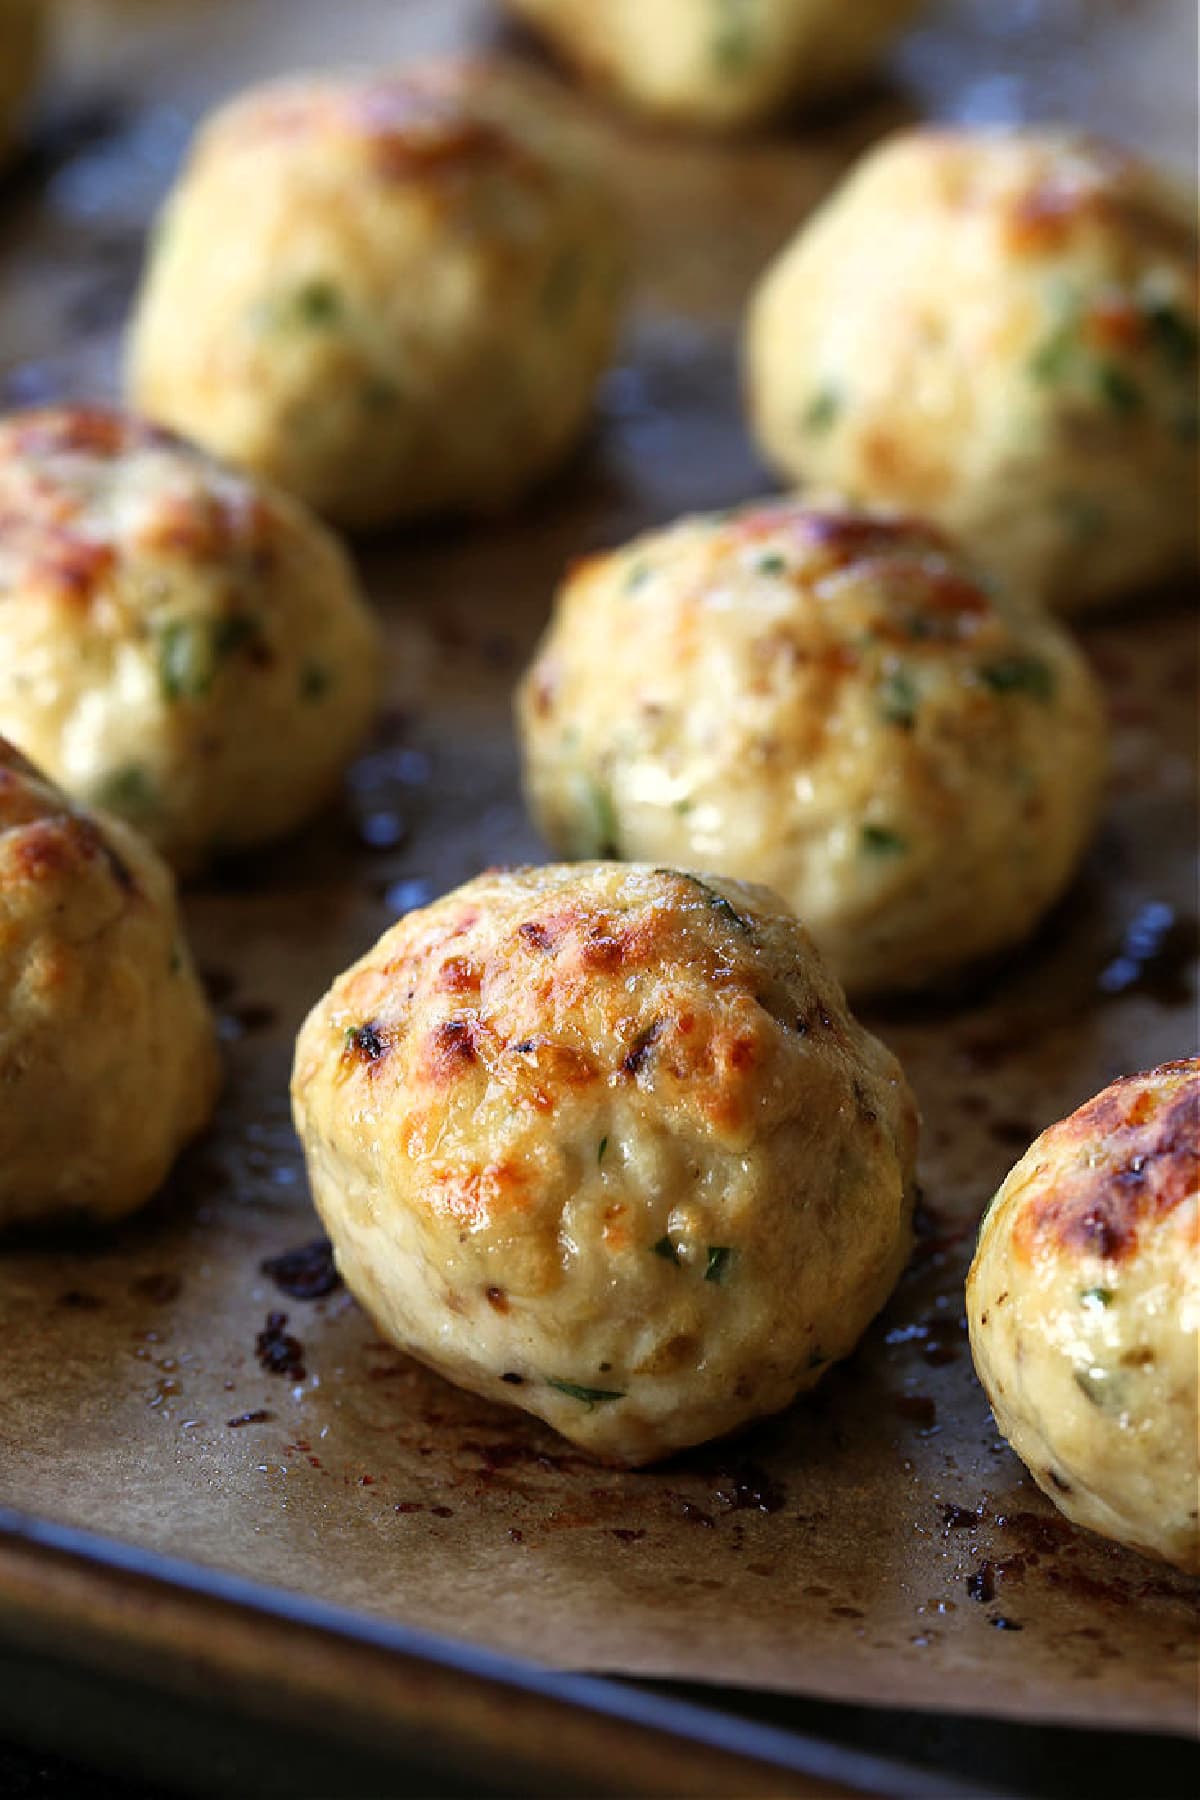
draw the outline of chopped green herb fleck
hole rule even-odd
[[[112,772],[99,783],[94,794],[95,804],[135,819],[148,817],[157,809],[157,794],[154,784],[143,767],[131,763]]]
[[[615,806],[610,790],[593,780],[587,784],[593,813],[593,828],[590,838],[596,856],[600,858],[614,858],[620,855],[618,824]]]
[[[597,1153],[597,1166],[602,1164],[608,1147],[609,1141],[608,1136],[603,1136],[599,1143]]]
[[[735,1256],[735,1251],[729,1246],[709,1246],[707,1250],[707,1260],[704,1277],[705,1282],[723,1283],[729,1271]]]
[[[770,553],[760,558],[756,566],[758,573],[770,576],[778,576],[786,573],[789,566],[787,560],[783,555],[776,553]]]
[[[323,327],[333,323],[341,317],[342,303],[340,292],[330,280],[317,278],[304,283],[295,293],[289,310],[297,322],[314,327]]]
[[[1015,655],[980,667],[978,672],[981,681],[995,694],[1022,692],[1047,703],[1055,696],[1056,680],[1054,672],[1046,663],[1036,657]]]
[[[591,1407],[595,1405],[618,1400],[625,1397],[624,1391],[594,1388],[555,1378],[547,1378],[547,1385],[556,1390]]]
[[[1186,372],[1193,367],[1200,352],[1200,340],[1195,327],[1183,313],[1169,304],[1159,302],[1148,307],[1145,314],[1152,341],[1167,362],[1180,372]]]
[[[828,431],[836,421],[842,409],[842,399],[835,389],[827,387],[819,391],[811,400],[801,416],[802,429],[807,433],[817,435]]]
[[[652,565],[644,559],[640,559],[632,564],[626,575],[624,583],[624,591],[629,592],[635,591],[647,581],[652,573]]]
[[[664,1235],[652,1247],[653,1253],[663,1259],[677,1265],[680,1260],[678,1251],[668,1235]]]
[[[330,671],[322,665],[312,662],[306,662],[302,668],[300,678],[300,697],[307,702],[315,702],[324,697],[332,687],[332,677]]]
[[[1090,1309],[1103,1309],[1110,1306],[1114,1297],[1111,1290],[1102,1286],[1095,1286],[1082,1291],[1080,1297],[1083,1304]]]
[[[755,51],[755,36],[745,12],[745,0],[715,0],[718,13],[717,29],[711,44],[712,59],[716,67],[725,74],[741,74],[753,63]]]
[[[887,827],[869,823],[862,826],[860,836],[861,848],[873,855],[882,855],[903,854],[908,848],[906,840],[901,836]]]
[[[677,815],[684,816],[693,810],[694,802],[691,798],[685,797],[674,802],[672,809]]]
[[[1077,335],[1076,324],[1073,320],[1060,326],[1042,344],[1035,352],[1029,364],[1029,372],[1035,381],[1046,384],[1060,380],[1066,375],[1077,349]]]
[[[1116,1400],[1115,1389],[1103,1370],[1094,1367],[1087,1369],[1074,1369],[1072,1373],[1075,1384],[1089,1402],[1102,1408]]]
[[[894,669],[885,676],[879,687],[880,707],[885,722],[910,730],[916,719],[919,701],[918,693],[911,676],[904,669]]]
[[[157,658],[160,689],[167,700],[173,701],[203,698],[210,690],[219,665],[239,648],[257,637],[260,630],[255,620],[247,615],[235,614],[215,620],[195,617],[169,620],[157,632]]]
[[[1104,363],[1097,368],[1097,380],[1102,398],[1113,411],[1125,417],[1131,417],[1143,408],[1143,396],[1141,390],[1125,371],[1114,364]]]
[[[698,877],[684,871],[660,867],[654,872],[659,875],[681,879],[698,890],[704,896],[706,903],[711,909],[744,934],[749,935],[752,931],[751,923],[736,910],[725,896]]]

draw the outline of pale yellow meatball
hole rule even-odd
[[[27,111],[41,67],[49,0],[0,0],[0,164],[7,158]]]
[[[1060,133],[995,134],[930,130],[905,132],[872,151],[770,267],[752,299],[747,334],[748,396],[761,449],[774,466],[795,482],[828,484],[858,499],[912,508],[956,533],[982,564],[1012,587],[1065,610],[1089,608],[1185,568],[1195,560],[1197,465],[1197,275],[1193,205],[1164,177],[1113,146]]]
[[[287,496],[261,488],[172,436],[131,417],[98,409],[57,409],[0,419],[0,727],[75,797],[128,817],[179,868],[191,871],[211,856],[267,841],[292,829],[327,798],[370,721],[376,688],[377,637],[346,557],[329,533]]]
[[[527,799],[548,843],[567,856],[614,855],[720,869],[776,888],[801,917],[851,992],[916,987],[1021,940],[1068,884],[1094,823],[1105,736],[1097,689],[1078,651],[1047,615],[994,600],[936,530],[908,520],[787,499],[692,519],[575,566],[518,699]]]
[[[1197,1379],[1200,1333],[1200,1061],[1192,1058],[1119,1080],[1039,1137],[1005,1180],[983,1221],[966,1290],[973,1359],[1001,1431],[1058,1508],[1077,1524],[1200,1574],[1200,1469]]]
[[[898,1064],[847,1012],[842,991],[796,919],[765,889],[643,866],[597,863],[488,873],[394,926],[315,1008],[299,1034],[292,1096],[313,1190],[348,1285],[390,1339],[464,1387],[530,1410],[595,1455],[631,1464],[648,1461],[785,1406],[850,1349],[887,1297],[908,1255],[916,1126],[914,1106]]]
[[[622,290],[621,234],[609,200],[580,156],[572,130],[539,85],[490,64],[423,63],[393,74],[283,82],[252,90],[221,110],[202,132],[162,220],[139,304],[128,357],[128,387],[141,409],[284,485],[339,522],[360,528],[445,511],[491,511],[511,503],[563,460],[584,427],[595,383],[612,353]]]
[[[637,110],[674,121],[715,129],[735,129],[763,121],[796,102],[822,104],[864,75],[889,40],[916,12],[921,0],[734,0],[506,0],[510,10],[533,26],[596,87]]]
[[[142,838],[116,819],[79,810],[0,738],[0,1230],[82,1216],[94,1220],[115,1220],[142,1205],[159,1189],[180,1149],[207,1122],[215,1100],[219,1072],[214,1027],[182,932],[171,876]]]

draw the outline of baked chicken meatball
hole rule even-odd
[[[1061,610],[1086,610],[1185,568],[1195,560],[1197,463],[1197,244],[1192,201],[1156,171],[1110,144],[1053,132],[999,133],[926,129],[903,132],[872,151],[770,267],[751,300],[747,338],[748,395],[760,447],[775,468],[796,482],[827,484],[857,499],[913,509],[952,530],[993,575]]]
[[[113,1221],[141,1206],[160,1187],[181,1147],[207,1122],[215,1100],[219,1071],[214,1028],[182,931],[170,873],[150,847],[121,821],[78,809],[0,738],[0,1230],[76,1217]]]
[[[890,1292],[908,1254],[917,1115],[898,1063],[848,1015],[841,988],[794,917],[766,889],[644,866],[595,863],[488,873],[395,925],[313,1010],[298,1038],[292,1097],[314,1192],[347,1284],[392,1341],[467,1389],[525,1408],[601,1459],[641,1464],[783,1407],[849,1351]]]
[[[41,67],[46,18],[49,9],[45,0],[0,0],[0,164],[6,160],[18,131]]]
[[[108,410],[67,408],[14,415],[0,422],[0,728],[78,799],[125,815],[181,870],[192,871],[214,853],[241,849],[283,834],[321,805],[369,722],[376,688],[377,637],[346,557],[331,535],[289,497],[262,488],[156,427]]]
[[[898,517],[782,498],[725,514],[694,517],[576,566],[560,594],[554,619],[520,690],[518,705],[528,803],[548,843],[565,856],[615,855],[725,871],[775,888],[799,914],[851,993],[919,987],[1022,939],[1068,884],[1093,825],[1104,760],[1104,729],[1097,689],[1079,652],[1047,614],[992,598],[936,529]]]
[[[716,130],[736,129],[763,121],[797,102],[821,102],[839,93],[867,71],[889,39],[919,8],[916,0],[786,0],[506,0],[510,10],[538,31],[596,87],[631,107],[663,119]]]
[[[203,130],[161,222],[138,308],[128,358],[128,387],[139,408],[284,486],[345,527],[368,527],[440,512],[490,512],[510,504],[563,460],[585,425],[595,383],[613,352],[623,283],[622,235],[610,199],[580,154],[573,123],[542,85],[494,64],[449,61],[414,65],[396,73],[281,81],[249,91],[221,110]]]
[[[1200,1060],[1189,1059],[1123,1078],[1042,1134],[1011,1171],[984,1218],[966,1292],[974,1362],[999,1427],[1039,1485],[1071,1521],[1194,1573],[1200,1573],[1198,1366],[1200,1319]]]

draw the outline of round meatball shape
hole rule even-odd
[[[0,0],[0,165],[6,160],[16,139],[42,64],[47,8],[44,0]]]
[[[746,347],[749,400],[759,444],[772,466],[799,483],[828,484],[857,499],[914,509],[955,533],[995,577],[1064,611],[1091,608],[1185,569],[1196,560],[1198,255],[1192,203],[1163,176],[1114,146],[1069,135],[928,130],[903,132],[871,152],[768,269],[750,304]]]
[[[485,63],[420,64],[396,74],[283,82],[250,91],[227,106],[205,127],[163,216],[139,303],[128,358],[128,388],[140,408],[296,493],[340,524],[365,528],[442,512],[490,512],[510,504],[563,460],[584,427],[595,383],[613,351],[623,284],[622,236],[609,199],[582,157],[571,126],[539,84]]]
[[[851,1348],[890,1292],[908,1255],[916,1129],[914,1105],[897,1063],[847,1012],[842,992],[800,925],[767,890],[650,867],[596,863],[488,873],[394,926],[315,1008],[299,1034],[293,1082],[294,1109],[316,1199],[348,1285],[391,1341],[470,1390],[523,1407],[602,1459],[641,1464],[785,1406]]]
[[[119,820],[79,810],[0,738],[0,1230],[80,1217],[105,1222],[139,1208],[160,1187],[181,1147],[207,1122],[217,1094],[218,1064],[214,1027],[184,937],[170,873],[145,842]]]
[[[527,793],[541,831],[560,854],[654,858],[692,868],[714,867],[773,887],[798,912],[850,992],[917,988],[1023,939],[1068,883],[1092,827],[1102,773],[1104,734],[1098,691],[1077,649],[1043,612],[1012,607],[990,595],[936,530],[905,519],[786,499],[682,522],[574,567],[518,699]]]
[[[967,1308],[973,1357],[1000,1430],[1060,1511],[1078,1524],[1193,1573],[1200,1573],[1200,1423],[1197,1386],[1200,1316],[1200,1060],[1189,1059],[1121,1079],[1042,1134],[1011,1171],[985,1216],[967,1285]]]
[[[286,495],[263,489],[154,426],[102,409],[62,409],[16,415],[0,423],[0,728],[79,800],[115,811],[137,826],[178,869],[191,872],[214,855],[246,848],[285,834],[326,801],[370,721],[377,687],[378,639],[346,556],[330,534]]]
[[[670,121],[720,131],[758,124],[796,103],[823,103],[863,76],[890,38],[917,10],[921,0],[856,0],[851,8],[837,0],[651,0],[507,0],[510,10],[536,29],[597,88],[636,110]]]

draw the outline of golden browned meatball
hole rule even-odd
[[[1051,619],[992,597],[938,531],[911,520],[787,498],[684,521],[573,568],[518,700],[530,808],[551,846],[566,856],[617,855],[720,870],[774,887],[794,907],[851,992],[918,987],[1023,939],[1069,882],[1094,824],[1106,738],[1097,688],[1079,652]]]
[[[206,1123],[215,1099],[218,1069],[213,1025],[183,935],[170,874],[149,847],[121,821],[80,811],[0,738],[0,1229],[81,1215],[97,1220],[118,1219],[147,1201],[161,1184],[181,1147]]]
[[[1191,1058],[1119,1080],[1040,1136],[1012,1170],[985,1217],[966,1290],[972,1351],[999,1427],[1058,1509],[1077,1524],[1200,1574],[1200,1467],[1197,1381],[1200,1323],[1200,1061]]]
[[[326,799],[370,722],[377,685],[378,640],[347,559],[333,537],[289,497],[262,488],[157,428],[107,409],[63,408],[0,419],[0,727],[76,797],[125,815],[179,868],[192,871],[214,853],[247,847],[288,832]]]
[[[764,0],[506,0],[510,9],[536,29],[593,84],[635,109],[666,119],[713,129],[734,129],[758,123],[797,102],[824,102],[862,76],[882,52],[886,43],[919,8],[916,0]]]
[[[316,1198],[347,1283],[389,1338],[466,1388],[528,1409],[598,1456],[642,1463],[784,1406],[851,1348],[892,1288],[908,1253],[917,1115],[897,1062],[848,1014],[841,990],[796,919],[765,889],[643,866],[595,863],[488,873],[396,925],[316,1006],[298,1037],[292,1100]]]
[[[361,527],[443,511],[490,511],[509,504],[561,462],[584,426],[595,382],[612,352],[623,282],[621,234],[608,197],[585,163],[560,105],[538,84],[492,63],[426,63],[386,74],[292,80],[255,89],[230,103],[203,130],[162,220],[139,304],[127,361],[130,392],[141,409],[285,486],[340,523]]]
[[[795,482],[827,483],[858,499],[913,508],[956,533],[977,559],[1012,588],[1068,610],[1089,608],[1187,567],[1196,557],[1197,421],[1197,255],[1193,204],[1154,170],[1114,146],[1058,132],[994,133],[926,129],[901,133],[870,153],[767,271],[750,305],[747,341],[749,399],[760,444],[772,464]]]

